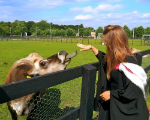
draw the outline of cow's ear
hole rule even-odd
[[[24,75],[29,73],[32,72],[33,69],[33,65],[31,61],[27,60],[18,60],[20,61],[15,62],[12,67],[11,67],[9,72],[5,80],[5,84],[17,81],[22,80],[26,78],[26,75]]]
[[[32,67],[30,65],[23,63],[19,65],[15,68],[20,69],[30,69]]]
[[[29,71],[29,70],[33,69],[33,65],[31,61],[27,60],[23,60],[19,62],[18,63],[16,67],[16,68],[21,70],[25,70]]]

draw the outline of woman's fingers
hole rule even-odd
[[[77,46],[83,49],[79,50],[81,51],[85,51],[90,49],[91,45],[85,45],[78,43]]]
[[[77,46],[81,48],[85,47],[84,46],[83,44],[78,43]]]

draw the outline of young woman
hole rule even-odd
[[[83,48],[79,51],[85,51],[91,49],[98,59],[99,61],[99,77],[97,85],[97,94],[94,102],[94,109],[99,111],[99,120],[148,120],[149,114],[146,104],[145,97],[145,93],[144,88],[146,84],[146,80],[147,78],[146,74],[143,69],[143,68],[138,65],[137,66],[138,62],[135,57],[132,53],[129,47],[128,43],[128,39],[126,33],[123,28],[117,25],[108,25],[105,29],[103,33],[103,37],[105,41],[106,48],[106,54],[100,51],[96,48],[94,46],[90,45],[77,44],[78,47]]]

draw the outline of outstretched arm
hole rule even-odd
[[[91,49],[96,56],[98,53],[98,49],[91,45],[85,45],[78,43],[77,46],[83,49],[79,50],[82,51],[86,51],[90,49]]]

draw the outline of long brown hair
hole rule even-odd
[[[128,41],[128,37],[127,37],[126,33],[123,28],[118,25],[108,25],[105,29],[103,33],[103,37],[105,41],[105,44],[107,48],[105,57],[104,58],[107,62],[107,78],[110,79],[110,74],[112,70],[114,70],[117,65],[118,64],[126,61],[124,61],[124,60],[126,56],[133,56],[133,55],[129,47]]]

